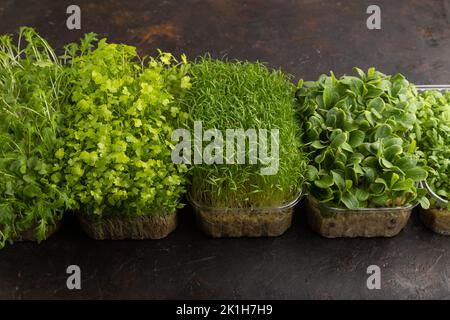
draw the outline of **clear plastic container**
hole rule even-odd
[[[347,237],[351,238],[358,237],[392,237],[398,234],[406,225],[413,209],[417,205],[412,205],[405,207],[348,209],[332,207],[317,201],[312,195],[307,196],[308,208],[308,223],[312,229],[321,235],[328,238]]]
[[[423,223],[434,232],[444,235],[450,235],[450,218],[449,201],[442,198],[433,191],[426,182],[423,182],[423,187],[426,188],[430,197],[430,201],[432,205],[430,209],[420,209],[420,217]]]
[[[261,237],[265,236],[272,237],[282,235],[291,225],[294,206],[302,199],[302,192],[300,192],[296,198],[290,202],[277,207],[269,208],[221,208],[204,206],[193,199],[188,191],[188,200],[194,209],[195,214],[198,225],[203,232],[208,235],[215,238],[224,237]]]

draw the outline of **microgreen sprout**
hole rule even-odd
[[[419,150],[424,162],[428,169],[429,175],[427,179],[428,185],[437,196],[447,201],[450,201],[450,92],[428,91],[424,91],[421,95],[422,103],[417,113],[419,121],[416,126],[416,132]],[[431,197],[432,204],[436,205],[438,201]],[[450,209],[450,203],[447,208]]]
[[[102,39],[97,44],[95,35],[88,33],[79,46],[74,44],[66,46],[66,58],[72,69],[72,81],[73,89],[70,103],[66,105],[64,135],[66,146],[57,153],[66,161],[65,177],[77,203],[77,207],[94,218],[100,218],[105,215],[112,215],[126,217],[172,213],[181,206],[179,200],[185,189],[184,185],[186,166],[173,164],[170,157],[173,145],[170,139],[173,129],[181,125],[188,117],[180,109],[177,101],[190,84],[190,79],[187,75],[189,65],[185,57],[179,62],[169,53],[160,52],[157,58],[139,58],[134,47],[123,44],[111,44]]]
[[[66,72],[50,45],[31,28],[20,28],[16,45],[12,36],[6,35],[0,37],[0,247],[21,237],[21,233],[30,230],[36,233],[36,240],[41,241],[46,238],[49,228],[59,221],[64,210],[70,208],[72,204],[67,188],[62,182],[62,163],[55,153],[64,143],[61,138],[61,108],[68,95],[68,81]]]
[[[425,207],[429,206],[423,189],[418,188],[418,184],[426,178],[427,172],[418,165],[418,157],[416,151],[416,141],[411,137],[416,123],[416,110],[418,105],[417,92],[414,86],[407,81],[403,75],[387,76],[371,67],[367,73],[355,68],[358,76],[344,76],[338,79],[334,74],[323,75],[315,82],[300,83],[297,93],[298,105],[298,113],[303,130],[303,140],[310,155],[311,163],[308,172],[308,179],[310,183],[310,193],[321,202],[334,206],[347,208],[398,207],[409,205],[418,201]]]
[[[302,186],[304,174],[307,165],[306,158],[302,152],[298,137],[298,126],[295,121],[294,106],[294,96],[295,88],[285,74],[278,70],[271,71],[261,63],[216,60],[206,57],[199,60],[192,68],[192,88],[186,93],[183,104],[189,115],[191,131],[196,121],[201,121],[205,128],[218,130],[224,132],[228,129],[267,129],[265,130],[278,129],[279,135],[279,168],[275,175],[261,175],[262,161],[253,161],[257,164],[242,164],[194,164],[191,168],[191,196],[197,202],[207,206],[223,208],[268,207],[275,207],[290,201],[296,197]],[[250,155],[247,147],[246,158]]]

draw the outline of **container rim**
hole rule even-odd
[[[422,183],[422,187],[426,189],[431,196],[443,204],[443,205],[448,206],[449,202],[449,200],[447,200],[441,197],[434,192],[428,184],[427,181],[423,181]]]
[[[240,212],[256,211],[261,212],[280,211],[292,208],[298,203],[299,203],[302,198],[304,194],[303,191],[303,187],[294,199],[286,203],[276,207],[243,207],[239,208],[219,207],[212,207],[201,204],[194,200],[191,195],[190,188],[186,194],[188,202],[193,206],[198,209],[202,210],[222,212],[225,211],[242,211]]]
[[[408,206],[400,207],[386,207],[364,208],[358,208],[354,209],[344,208],[340,208],[327,205],[318,201],[314,196],[310,195],[307,196],[310,197],[316,201],[318,203],[319,207],[324,209],[328,211],[343,212],[353,211],[366,212],[374,212],[372,211],[382,212],[406,210],[411,210],[415,208],[419,203],[414,203]]]
[[[436,85],[416,85],[416,87],[418,90],[419,91],[436,90],[444,91],[445,90],[450,90],[450,84],[440,84]]]

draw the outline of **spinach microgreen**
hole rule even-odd
[[[423,189],[418,188],[418,183],[426,178],[427,172],[418,165],[418,157],[416,151],[416,142],[411,136],[416,122],[416,111],[418,104],[417,92],[414,86],[407,81],[403,75],[388,76],[371,68],[366,73],[356,68],[358,76],[344,76],[338,79],[334,74],[323,75],[315,82],[301,82],[297,92],[298,114],[303,130],[302,137],[311,158],[308,176],[310,184],[310,193],[320,201],[334,206],[350,208],[381,207],[395,207],[404,206],[418,201],[427,208],[428,202]]]

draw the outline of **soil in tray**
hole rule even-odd
[[[197,223],[202,231],[206,234],[214,238],[225,237],[261,237],[266,236],[273,237],[282,235],[291,225],[293,210],[292,208],[276,211],[270,211],[258,212],[258,210],[238,211],[211,211],[195,208]]]
[[[413,208],[406,208],[402,209],[396,208],[381,211],[376,209],[363,211],[353,210],[348,210],[324,214],[321,210],[319,204],[315,199],[308,197],[308,221],[311,228],[315,231],[323,236],[330,238],[343,237],[391,237],[396,235],[406,226]]]
[[[429,209],[420,209],[420,217],[423,223],[430,229],[435,232],[439,234],[446,235],[450,235],[450,211],[448,210],[436,208]]]
[[[91,219],[83,214],[78,214],[78,219],[83,230],[92,238],[98,240],[115,240],[134,239],[138,240],[143,239],[163,239],[176,229],[177,223],[177,213],[172,214],[142,216],[130,218],[107,217],[97,220]]]
[[[13,240],[18,242],[23,241],[31,241],[36,242],[37,240],[36,229],[37,225],[35,222],[32,227],[18,234]],[[45,239],[47,239],[57,231],[60,229],[62,223],[58,222],[56,224],[52,224],[47,226],[47,231],[45,237]]]

